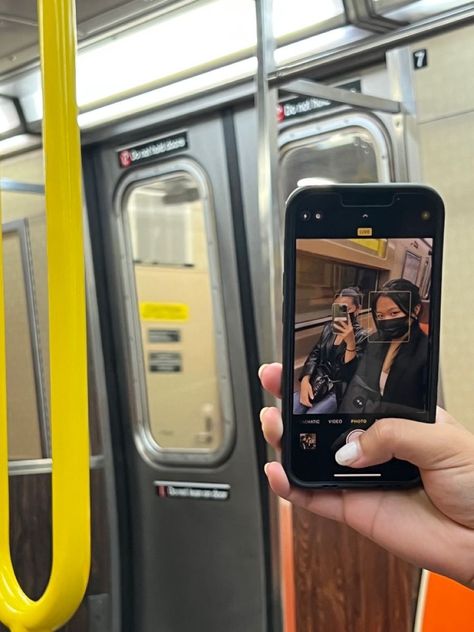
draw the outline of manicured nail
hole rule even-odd
[[[263,419],[266,412],[269,408],[270,407],[265,407],[261,409],[259,417],[260,417],[260,421],[263,422]]]
[[[342,447],[337,451],[335,456],[336,462],[340,465],[346,466],[351,464],[355,462],[361,455],[361,451],[360,442],[357,440],[353,440],[348,443]]]
[[[269,366],[267,363],[261,365],[258,371],[258,376],[261,380],[262,374],[263,372],[266,367]]]

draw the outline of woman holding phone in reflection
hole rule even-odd
[[[355,370],[358,358],[362,355],[367,341],[367,332],[359,325],[358,316],[361,306],[360,293],[358,288],[349,287],[342,290],[335,295],[334,303],[346,306],[348,317],[347,322],[342,319],[325,325],[318,341],[305,361],[300,377],[300,391],[294,392],[293,409],[294,414],[328,414],[336,412],[342,396],[344,381],[341,368],[345,365],[353,367],[351,375]],[[321,389],[325,391],[321,397]]]
[[[394,279],[387,282],[380,291],[373,293],[371,304],[372,315],[377,329],[376,333],[371,335],[365,352],[348,386],[339,410],[344,413],[371,413],[395,415],[407,415],[414,410],[423,411],[426,407],[426,392],[428,357],[428,338],[420,328],[418,320],[421,310],[421,299],[418,287],[406,279]]]

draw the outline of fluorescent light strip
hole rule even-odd
[[[250,57],[241,61],[221,67],[169,85],[83,113],[79,114],[79,124],[82,129],[91,129],[107,123],[112,123],[128,115],[142,112],[154,107],[161,107],[180,98],[197,95],[201,92],[224,85],[229,82],[241,79],[250,79],[254,77],[257,69],[257,57]],[[364,37],[367,32],[351,27],[345,27],[328,33],[324,33],[290,45],[279,48],[275,55],[281,65],[294,60],[298,52],[302,54],[316,53]]]
[[[154,107],[161,107],[177,100],[191,95],[196,96],[209,89],[222,86],[231,81],[250,78],[255,74],[257,67],[257,58],[252,57],[172,84],[93,110],[79,114],[78,120],[81,129],[88,129],[99,126],[105,123],[110,123],[123,118],[127,115],[139,113]]]
[[[78,80],[77,87],[77,99],[80,107],[136,88],[168,76],[173,76],[190,68],[223,58],[252,46],[255,40],[256,32],[253,0],[210,0],[167,15],[156,21],[124,33],[112,39],[82,50],[78,56],[77,65]]]
[[[98,102],[97,108],[79,114],[80,128],[89,129],[187,97],[201,93],[211,88],[222,87],[232,81],[253,78],[257,67],[256,58],[250,55],[256,44],[254,0],[207,0],[177,11],[79,50],[77,62],[78,107],[85,109]],[[323,3],[312,0],[274,0],[274,31],[277,38],[296,34],[330,19],[343,15],[342,0],[329,0]],[[348,25],[277,48],[275,55],[278,65],[292,62],[299,58],[340,46],[364,37],[366,32]],[[41,89],[38,81],[37,89],[21,99],[23,109],[29,121],[42,119]],[[147,91],[147,86],[160,81],[165,82],[185,71],[220,61],[223,65],[215,69]],[[248,52],[249,57],[234,63],[225,63],[228,59]],[[128,98],[126,93],[142,89],[146,92]],[[118,99],[113,103],[99,105],[101,100],[114,98]]]
[[[198,3],[173,12],[80,49],[77,58],[77,91],[79,108],[85,110],[79,118],[81,128],[88,129],[158,106],[243,78],[254,78],[257,60],[253,57],[256,44],[255,0],[203,0]],[[294,37],[329,20],[343,17],[342,0],[327,0],[323,3],[312,0],[274,0],[274,31],[276,38]],[[348,25],[277,48],[275,55],[278,64],[289,63],[301,57],[327,50],[363,37],[367,33]],[[21,99],[21,104],[28,122],[42,119],[42,99],[38,70],[28,75],[29,90]],[[172,81],[181,74],[193,71],[194,67],[197,73],[187,79]],[[217,69],[202,72],[198,70],[211,65],[221,64]],[[228,64],[228,60],[240,56],[245,58],[238,62]],[[159,82],[167,84],[160,88],[148,88]],[[35,90],[30,89],[34,78],[36,84]],[[127,97],[132,91],[136,96]]]
[[[116,95],[120,95],[177,75],[186,71],[222,60],[222,64],[238,55],[250,55],[256,44],[255,0],[206,0],[173,12],[80,50],[77,61],[77,95],[79,107],[85,107]],[[274,33],[276,38],[293,35],[343,14],[342,0],[327,0],[323,3],[312,0],[274,0]]]

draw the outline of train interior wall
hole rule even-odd
[[[474,83],[472,79],[474,26],[467,27],[418,42],[410,47],[410,52],[426,48],[428,55],[428,65],[420,70],[411,70],[411,79],[414,85],[416,104],[416,130],[422,181],[438,190],[445,202],[446,210],[443,280],[441,344],[441,375],[446,408],[458,419],[474,431],[474,391],[472,386],[474,347],[474,337],[470,334],[474,302],[474,292],[472,286],[472,272],[474,268],[474,251],[472,244],[474,233],[474,214],[473,210],[474,188],[473,168],[474,162]]]

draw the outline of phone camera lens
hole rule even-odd
[[[317,220],[321,220],[323,217],[323,215],[321,211],[317,211],[315,214],[315,219]]]
[[[310,219],[311,215],[309,211],[303,211],[301,214],[301,219],[304,221],[308,221]]]
[[[421,218],[425,221],[430,219],[431,215],[429,211],[423,211],[421,214]]]

